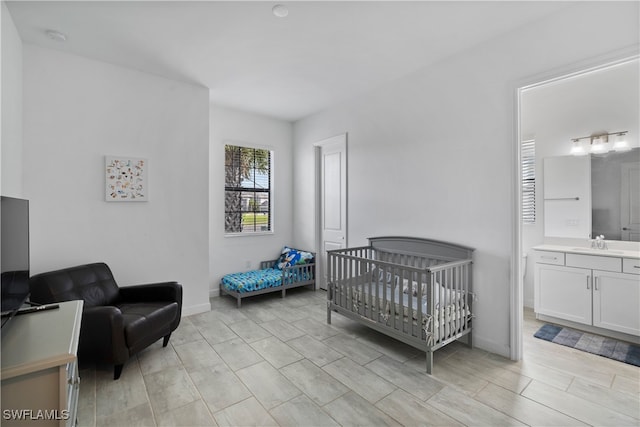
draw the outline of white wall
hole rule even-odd
[[[22,156],[22,42],[4,0],[1,5],[1,97],[2,101],[1,108],[1,121],[0,125],[1,133],[0,155],[1,163],[0,193],[7,196],[22,197]]]
[[[24,196],[31,200],[31,274],[99,260],[108,263],[120,285],[176,280],[184,286],[183,314],[209,310],[208,269],[208,199],[209,105],[207,89],[56,51],[25,44],[23,48],[24,64]],[[143,157],[148,159],[149,201],[136,203],[109,203],[104,201],[104,155]]]
[[[638,43],[638,3],[592,3],[574,4],[545,19],[389,84],[369,94],[297,122],[294,127],[294,239],[299,245],[315,246],[314,153],[312,143],[348,131],[349,245],[354,246],[366,243],[366,237],[378,235],[410,235],[446,240],[475,247],[474,285],[477,296],[474,341],[480,348],[509,356],[510,271],[513,236],[513,168],[515,88],[525,80],[550,70]],[[592,31],[603,22],[616,22],[616,31]]]
[[[212,296],[218,296],[220,278],[225,274],[259,268],[259,261],[276,259],[284,245],[295,245],[292,241],[292,127],[291,123],[219,106],[211,106],[210,196],[210,287]],[[225,237],[224,228],[224,145],[229,143],[273,150],[273,198],[274,232],[266,234]]]

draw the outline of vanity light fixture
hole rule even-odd
[[[569,154],[578,156],[588,154],[581,142],[583,140],[589,140],[589,148],[588,152],[596,154],[603,153],[610,151],[627,151],[631,149],[626,139],[626,135],[629,131],[619,131],[621,132],[606,133],[608,132],[595,133],[589,136],[576,138],[572,138],[572,146]],[[609,136],[615,135],[615,142],[612,147],[609,145]]]

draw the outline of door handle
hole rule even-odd
[[[594,290],[598,291],[598,281],[599,277],[596,276],[594,279]]]
[[[591,278],[590,276],[586,276],[587,281],[586,288],[589,289],[590,289],[590,282]]]

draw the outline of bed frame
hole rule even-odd
[[[286,295],[286,290],[303,286],[309,286],[315,290],[315,253],[312,253],[314,257],[311,263],[297,265],[283,268],[282,271],[282,280],[281,285],[248,292],[239,292],[227,289],[220,283],[219,293],[221,297],[226,294],[236,298],[237,302],[237,308],[241,308],[241,300],[248,297],[280,291],[283,299]],[[260,261],[260,270],[269,268],[273,268],[277,260]]]
[[[449,343],[466,336],[467,345],[472,346],[472,256],[474,249],[461,245],[429,239],[410,237],[369,237],[369,246],[333,250],[327,251],[328,261],[327,321],[330,325],[333,311],[426,352],[426,371],[431,375],[433,368],[433,352]],[[412,297],[412,288],[416,293]]]

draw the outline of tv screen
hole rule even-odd
[[[29,200],[0,196],[0,239],[1,243],[0,252],[2,328],[29,297],[29,273],[30,269],[29,256]]]

